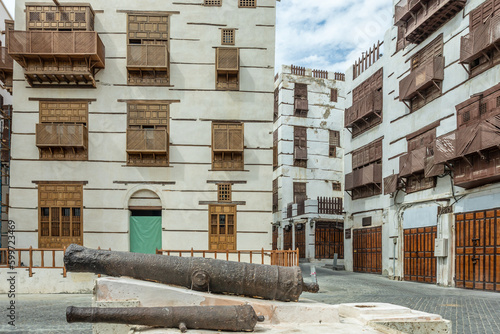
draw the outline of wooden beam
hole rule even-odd
[[[56,6],[60,7],[61,6],[58,0],[53,0],[53,2],[54,2]]]

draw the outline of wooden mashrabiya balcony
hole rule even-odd
[[[88,132],[86,126],[83,124],[66,124],[44,123],[36,124],[36,146],[40,148],[87,148],[88,144]]]
[[[497,15],[492,17],[479,25],[467,35],[461,37],[460,63],[469,64],[483,55],[489,58],[487,55],[490,50],[495,49],[500,52],[500,16]]]
[[[351,173],[345,175],[345,190],[350,191],[357,188],[374,184],[382,184],[382,164],[371,164],[369,165],[355,170]]]
[[[434,85],[440,90],[438,83],[444,81],[444,69],[445,61],[443,56],[436,56],[429,62],[411,71],[410,74],[402,79],[399,84],[399,101],[405,101],[410,100],[421,93],[420,92]]]
[[[383,104],[382,103],[383,100],[382,91],[371,91],[364,97],[358,101],[354,101],[352,106],[346,109],[345,114],[345,127],[351,127],[356,122],[371,114],[376,114],[380,116],[382,109]]]
[[[0,47],[0,79],[3,83],[6,89],[10,92],[12,92],[12,86],[13,66],[13,61],[12,57],[8,54],[8,51],[6,47]]]
[[[54,85],[72,85],[96,87],[95,74],[105,67],[105,47],[96,31],[72,31],[68,32],[50,31],[8,31],[9,37],[8,51],[10,56],[24,68],[26,79],[31,86]]]
[[[132,154],[168,154],[168,134],[166,129],[127,129],[127,153]]]
[[[406,27],[405,38],[409,42],[418,44],[434,32],[445,23],[449,21],[453,16],[465,6],[466,0],[400,0],[395,7],[395,25]]]

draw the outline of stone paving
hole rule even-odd
[[[454,334],[500,334],[500,293],[478,291],[450,288],[445,288],[430,284],[407,282],[393,281],[379,275],[347,272],[321,268],[321,265],[316,265],[316,270],[320,287],[320,294],[303,293],[303,297],[330,304],[361,302],[382,302],[400,305],[424,312],[439,314],[444,318],[452,321]],[[304,276],[308,276],[310,272],[309,264],[301,264]]]
[[[320,286],[320,293],[316,294],[303,293],[303,297],[330,304],[361,302],[383,302],[396,304],[426,312],[439,314],[453,322],[453,333],[460,334],[500,334],[500,293],[495,293],[438,287],[434,285],[406,282],[391,281],[384,277],[377,275],[354,273],[324,269],[316,264],[316,269]],[[65,318],[66,306],[91,306],[91,295],[56,295],[17,295],[16,308],[17,315],[15,328],[7,325],[6,310],[9,300],[6,295],[0,295],[0,333],[58,333],[91,334],[92,325],[88,324],[67,324]],[[308,280],[310,271],[309,264],[301,264],[304,274]]]

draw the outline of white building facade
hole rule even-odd
[[[15,30],[9,34],[9,52],[14,59],[14,113],[13,117],[10,218],[16,223],[17,247],[61,248],[75,242],[94,248],[153,253],[156,249],[235,250],[271,248],[272,196],[272,117],[275,32],[275,0],[229,1],[214,0],[164,1],[97,1],[65,3],[17,0]]]
[[[293,66],[283,66],[275,81],[275,96],[274,147],[275,151],[273,187],[273,249],[299,249],[299,258],[312,259],[333,258],[335,253],[341,258],[343,257],[343,237],[342,233],[343,223],[343,158],[344,152],[342,140],[345,95],[343,74],[309,69]]]
[[[500,56],[499,49],[500,5],[493,1],[470,0],[417,2],[395,1],[395,26],[386,33],[383,43],[383,56],[373,52],[346,73],[346,117],[345,160],[346,186],[345,257],[346,270],[384,274],[399,279],[500,292],[500,243],[498,238],[500,197],[498,147],[500,143],[497,118],[500,112]]]

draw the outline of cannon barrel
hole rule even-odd
[[[151,308],[137,307],[109,308],[77,307],[69,306],[66,311],[66,318],[68,323],[78,322],[95,323],[106,323],[150,326],[168,328],[180,328],[183,333],[188,329],[220,330],[227,331],[253,331],[257,322],[265,320],[262,316],[258,317],[251,305],[241,305],[237,306],[198,306],[176,307],[149,307]]]
[[[315,292],[319,290],[317,283],[304,283],[300,267],[286,267],[244,263],[202,258],[187,258],[170,256],[90,249],[73,243],[68,247],[64,256],[64,263],[67,270],[73,272],[89,272],[117,277],[126,276],[138,279],[186,287],[195,290],[240,295],[280,301],[297,301],[302,291]]]

